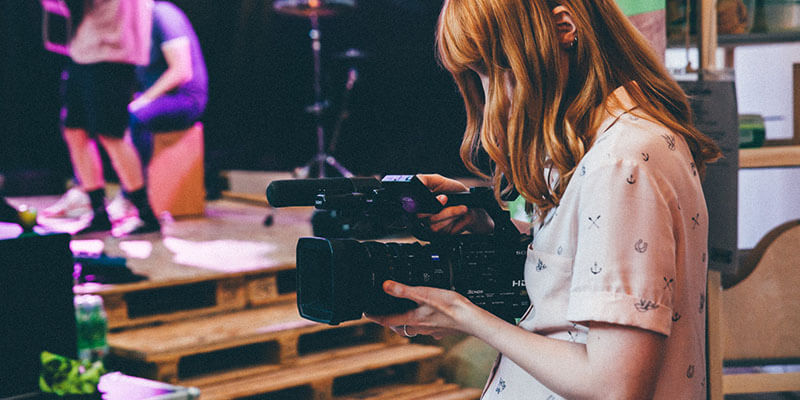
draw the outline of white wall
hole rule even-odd
[[[793,136],[792,63],[800,63],[800,42],[752,46],[736,47],[734,63],[739,114],[751,113],[764,115],[767,139],[785,139]],[[744,249],[752,248],[771,229],[789,220],[800,218],[800,168],[741,169],[739,176],[738,247]],[[667,49],[666,64],[670,70],[680,70],[687,65],[687,51],[683,49]],[[698,65],[697,49],[690,49],[688,57],[694,67]],[[720,68],[724,57],[721,49],[716,55]]]

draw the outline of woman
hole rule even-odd
[[[74,172],[78,179],[82,191],[86,193],[93,213],[89,224],[74,234],[81,234],[110,231],[112,226],[105,204],[106,186],[98,143],[104,148],[120,181],[124,196],[134,204],[138,212],[138,218],[113,229],[113,236],[159,232],[161,226],[150,205],[139,156],[127,130],[128,122],[127,107],[133,93],[136,65],[147,65],[149,60],[150,36],[152,21],[152,0],[75,0],[68,2],[77,29],[69,41],[70,62],[67,68],[68,76],[64,84],[64,138],[68,148]],[[42,212],[48,216],[67,215],[72,207],[86,203],[70,199],[86,199],[78,192],[68,191],[62,199]]]
[[[525,278],[532,305],[516,326],[504,322],[451,291],[386,282],[383,289],[391,295],[416,301],[420,307],[400,315],[368,317],[409,337],[419,334],[440,337],[457,331],[476,336],[501,353],[484,391],[483,399],[629,398],[688,399],[705,398],[705,283],[707,268],[707,213],[700,181],[706,163],[721,156],[715,144],[693,127],[687,98],[612,0],[446,0],[441,13],[437,35],[439,57],[459,86],[467,111],[467,126],[461,151],[465,164],[478,174],[476,157],[481,150],[490,156],[496,197],[514,188],[525,199],[536,218],[532,226],[534,238],[527,255]],[[459,205],[428,217],[433,230],[441,232],[486,231],[492,228],[483,215]],[[423,176],[426,186],[438,192],[463,191],[463,184],[438,176]]]

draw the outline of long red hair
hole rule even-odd
[[[605,101],[617,87],[624,86],[642,111],[686,139],[698,170],[702,173],[706,164],[720,157],[721,153],[713,141],[694,127],[688,99],[677,83],[670,76],[646,40],[629,21],[613,0],[447,0],[440,14],[437,32],[437,48],[439,61],[454,77],[465,103],[467,122],[460,153],[464,164],[473,172],[491,180],[499,201],[504,179],[510,184],[504,190],[516,189],[536,210],[540,217],[557,205],[579,162],[591,145]],[[569,10],[576,26],[577,43],[570,51],[570,68],[564,68],[552,10],[562,4]],[[478,160],[480,151],[485,151],[492,163],[489,171],[480,170]],[[485,96],[476,70],[489,77],[489,88]],[[548,168],[558,172],[558,181],[552,186],[544,172]],[[514,88],[509,102],[505,87],[508,79],[514,80]]]

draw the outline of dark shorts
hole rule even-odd
[[[99,135],[118,138],[123,137],[129,121],[127,107],[132,98],[135,86],[135,66],[128,64],[110,63],[84,64],[71,63],[68,67],[68,76],[65,83],[64,100],[66,115],[64,122],[65,127],[85,129],[93,137]]]

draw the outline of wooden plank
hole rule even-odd
[[[126,330],[109,334],[108,341],[113,355],[122,359],[142,364],[152,364],[156,366],[144,368],[147,378],[175,383],[199,373],[204,375],[215,374],[219,376],[210,379],[224,379],[219,375],[224,371],[206,370],[191,372],[191,366],[204,359],[210,364],[217,358],[236,358],[238,354],[256,351],[261,353],[261,358],[245,357],[240,367],[269,369],[273,366],[304,362],[314,358],[315,353],[332,354],[331,349],[377,343],[396,344],[407,343],[408,340],[378,325],[370,323],[366,320],[350,321],[334,327],[305,320],[298,315],[296,304],[292,302],[207,317],[170,323],[165,325]],[[236,367],[226,363],[225,368]]]
[[[717,36],[717,0],[698,0],[699,9],[698,14],[699,41],[698,46],[700,61],[699,67],[701,71],[712,71],[717,70],[716,64]]]
[[[766,373],[732,374],[723,376],[723,386],[725,394],[773,393],[776,392],[795,392],[800,391],[800,372],[778,374]]]
[[[714,270],[708,270],[707,292],[706,296],[707,302],[707,338],[708,400],[724,400],[722,379],[723,373],[723,348],[721,336],[722,328],[722,295],[721,272]]]
[[[426,400],[478,400],[482,394],[482,390],[475,388],[463,388],[456,391],[444,393],[439,394]]]
[[[794,125],[792,143],[796,145],[800,145],[800,63],[795,63],[793,66],[793,127]]]
[[[441,378],[431,383],[423,384],[394,384],[375,387],[359,392],[336,397],[335,400],[386,400],[390,399],[395,400],[405,400],[417,398],[420,396],[429,396],[433,394],[441,392],[443,390],[450,390],[454,388],[458,388],[458,386],[453,384],[445,384]]]
[[[800,145],[793,145],[791,146],[771,146],[759,148],[752,148],[740,149],[739,154],[739,160],[740,168],[758,168],[781,167],[796,167],[800,166]]]
[[[443,349],[436,346],[428,346],[409,344],[407,345],[393,346],[361,352],[344,356],[339,356],[317,362],[310,363],[282,368],[271,373],[246,376],[210,385],[192,385],[200,388],[204,400],[227,399],[264,394],[301,386],[311,386],[312,392],[319,390],[312,385],[316,382],[329,382],[331,378],[335,379],[388,367],[417,364],[427,362],[432,362],[443,354]],[[326,398],[311,394],[308,399]]]
[[[374,387],[362,392],[335,397],[334,400],[474,400],[479,399],[482,391],[474,388],[462,388],[455,384],[447,383],[439,379],[434,382],[425,384],[397,384]]]
[[[243,309],[249,306],[256,306],[295,300],[294,266],[282,266],[276,268],[261,270],[245,274],[221,275],[200,280],[168,283],[162,282],[134,287],[128,287],[126,291],[121,291],[117,288],[107,291],[80,291],[99,294],[103,298],[108,317],[108,324],[110,329],[135,327],[160,322],[176,321],[206,315]]]

